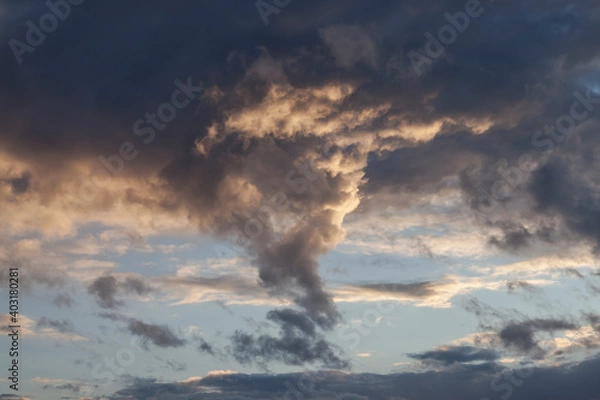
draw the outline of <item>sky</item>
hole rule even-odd
[[[1,400],[48,399],[79,400],[368,400],[600,400],[600,135],[600,3],[592,0],[258,0],[127,0],[1,0],[0,7],[0,308]],[[18,322],[18,356],[10,355],[14,343],[11,317]],[[17,386],[10,366],[18,362]],[[10,307],[18,295],[18,314]]]

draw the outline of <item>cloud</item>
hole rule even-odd
[[[409,284],[399,283],[390,283],[368,284],[358,286],[358,288],[370,291],[384,293],[394,293],[403,294],[409,297],[419,298],[426,297],[430,297],[437,294],[436,287],[441,286],[442,282],[424,281],[426,282],[407,283]]]
[[[412,399],[433,400],[447,397],[449,392],[458,398],[471,399],[509,395],[516,400],[524,400],[542,398],[550,400],[563,400],[566,392],[575,399],[591,399],[597,396],[596,372],[600,366],[600,362],[596,357],[582,362],[524,370],[520,368],[508,370],[490,365],[479,367],[468,365],[458,365],[453,368],[434,371],[388,374],[390,375],[347,373],[327,371],[272,375],[268,374],[252,375],[233,373],[209,375],[176,383],[141,382],[121,390],[111,396],[111,400],[154,397],[178,400],[190,400],[200,396],[209,400],[216,400],[253,397],[268,400],[296,396],[308,397],[318,400],[369,399],[375,400],[394,399]],[[497,390],[492,390],[491,381],[497,382]],[[520,385],[510,383],[509,377]]]
[[[196,339],[197,343],[197,350],[202,353],[207,353],[213,355],[215,355],[215,351],[212,345],[207,342],[202,338],[198,338]]]
[[[53,304],[60,308],[65,307],[72,307],[74,303],[74,301],[69,294],[61,293],[57,295],[56,295],[53,301]]]
[[[44,45],[71,49],[68,68],[59,56],[49,60],[38,51],[28,55],[26,70],[15,66],[9,51],[1,55],[0,101],[8,106],[0,122],[0,237],[68,238],[81,233],[84,224],[95,223],[127,234],[132,244],[143,244],[139,235],[191,230],[241,244],[258,272],[259,286],[242,279],[171,279],[167,285],[190,288],[182,302],[190,303],[218,297],[209,288],[210,282],[232,291],[238,288],[264,305],[268,296],[295,305],[324,333],[342,320],[334,301],[362,301],[379,297],[448,308],[452,296],[476,289],[497,290],[505,284],[499,279],[445,277],[446,281],[387,290],[385,286],[345,287],[329,292],[319,272],[319,258],[344,241],[344,218],[375,209],[405,210],[431,197],[459,214],[457,197],[474,208],[482,191],[488,191],[503,172],[490,170],[503,157],[512,167],[524,152],[538,153],[531,143],[540,121],[553,120],[582,78],[597,77],[595,43],[599,30],[591,1],[581,1],[569,8],[558,2],[533,1],[496,7],[493,16],[486,13],[424,76],[392,76],[396,67],[405,72],[406,52],[423,47],[423,30],[436,28],[445,9],[441,1],[382,2],[376,9],[366,0],[343,3],[306,2],[282,13],[280,31],[267,31],[242,8],[223,13],[217,1],[213,11],[172,3],[167,11],[155,5],[144,6],[142,19],[136,6],[123,6],[117,25],[104,23],[115,19],[111,7],[80,14],[80,23],[60,25],[62,33]],[[475,222],[484,232],[417,238],[412,247],[416,254],[473,256],[485,244],[502,251],[532,251],[536,242],[565,247],[582,238],[598,246],[597,174],[597,122],[592,115],[565,138],[560,154],[543,154],[511,198],[502,200],[497,210]],[[101,259],[78,259],[66,268],[60,254],[44,250],[41,239],[12,240],[1,247],[0,261],[21,261],[25,282],[58,286],[75,274],[92,280],[87,289],[101,308],[116,309],[124,305],[119,295],[148,295],[149,285],[105,274],[117,264]],[[195,71],[207,88],[196,118],[181,113],[165,132],[143,133],[132,131],[141,111],[163,95],[165,84],[173,86],[172,71]],[[156,41],[138,39],[141,26],[164,38],[161,58],[148,69],[146,56],[157,47]],[[313,336],[297,323],[274,342],[282,351],[293,350],[285,341],[301,336],[310,347]],[[550,87],[546,104],[528,98],[527,88],[545,79],[564,82]],[[226,32],[226,36],[181,38],[200,24]],[[119,149],[126,140],[138,151],[135,161],[120,158]],[[39,9],[30,1],[6,8],[20,16]],[[523,267],[531,274],[550,267],[521,261],[504,269]],[[107,37],[106,51],[100,54],[86,44],[98,37]],[[214,48],[220,39],[236,44],[228,58]],[[118,58],[115,68],[99,73],[97,66]],[[0,27],[2,37],[17,31],[12,22]],[[331,16],[354,23],[331,25]],[[177,20],[177,39],[170,27],[171,16]],[[253,39],[260,25],[260,44]],[[93,245],[79,252],[95,253]],[[291,321],[277,320],[283,328]],[[262,233],[249,235],[250,227]]]
[[[448,275],[436,280],[407,283],[375,283],[340,286],[333,289],[336,302],[369,302],[388,301],[412,304],[421,307],[447,308],[452,306],[451,300],[458,296],[482,290],[492,290],[497,291],[507,286],[505,281],[492,276],[475,277],[452,275]],[[532,284],[549,285],[550,281],[539,279],[528,281]]]
[[[495,351],[487,349],[483,349],[470,346],[449,346],[421,353],[414,353],[408,354],[409,357],[417,360],[438,362],[446,365],[450,365],[456,363],[468,363],[476,361],[480,361],[491,362],[499,359],[500,357]]]
[[[519,226],[521,227],[505,227],[503,232],[503,236],[500,238],[493,236],[489,239],[489,243],[503,250],[515,252],[529,245],[529,240],[533,235],[525,227]]]
[[[558,331],[573,330],[579,329],[578,325],[568,321],[556,319],[534,319],[520,322],[509,323],[500,330],[498,337],[505,346],[524,352],[541,351],[535,336],[537,332],[547,332],[552,333]]]
[[[237,330],[231,338],[232,345],[230,351],[234,358],[242,364],[249,364],[256,363],[260,365],[275,361],[290,365],[319,364],[326,368],[344,369],[349,367],[349,362],[340,356],[340,349],[326,341],[324,337],[317,333],[317,326],[309,317],[297,311],[291,309],[271,310],[267,315],[267,319],[279,325],[279,337],[263,334],[256,336]]]
[[[74,328],[72,322],[67,320],[56,320],[50,319],[46,317],[41,317],[36,323],[36,328],[51,328],[56,330],[62,333],[72,332]]]
[[[122,290],[126,292],[135,292],[138,296],[142,296],[146,295],[150,293],[154,290],[151,285],[150,285],[144,280],[136,277],[129,276],[125,280],[121,285]]]
[[[597,222],[600,212],[595,200],[596,186],[589,182],[589,173],[580,175],[582,164],[571,162],[567,163],[564,158],[554,157],[536,171],[529,188],[540,212],[555,212],[562,217],[565,223],[573,232],[593,241],[596,247],[600,246],[600,226]]]
[[[124,302],[115,299],[118,289],[117,281],[115,277],[111,276],[104,276],[96,279],[88,288],[88,293],[96,297],[96,301],[100,307],[110,309],[115,309],[124,305]]]
[[[28,189],[30,184],[31,176],[28,172],[24,172],[21,177],[9,179],[8,181],[11,185],[12,193],[18,195],[25,193]]]
[[[88,339],[76,333],[72,322],[68,320],[56,320],[45,317],[41,317],[37,321],[25,315],[19,314],[18,319],[20,327],[20,331],[22,335],[35,339],[46,340],[53,340],[63,342],[71,342],[88,341]],[[0,330],[4,333],[8,333],[11,331],[8,327],[11,323],[11,318],[10,314],[0,315],[3,326]]]
[[[80,394],[84,394],[86,389],[88,389],[88,385],[82,382],[77,381],[73,381],[62,379],[54,379],[46,378],[36,377],[31,379],[31,381],[41,384],[43,389],[49,389],[69,391],[75,393]]]
[[[124,322],[127,324],[126,329],[130,333],[141,338],[143,344],[147,349],[147,343],[150,342],[159,347],[167,348],[172,347],[183,347],[187,341],[179,337],[167,326],[147,323],[137,319],[124,316],[119,314],[102,312],[98,314],[100,317],[116,321]]]
[[[133,293],[139,296],[144,296],[154,291],[154,289],[147,281],[135,276],[127,276],[124,280],[120,282],[112,275],[107,275],[96,278],[88,287],[88,293],[94,296],[98,305],[102,308],[109,309],[116,309],[121,307],[125,304],[123,300],[119,300],[115,297],[118,293],[125,294]]]
[[[531,292],[535,292],[537,288],[533,285],[529,283],[524,281],[514,280],[515,281],[510,281],[506,283],[507,288],[510,293],[514,292],[518,289],[523,289],[524,291]]]

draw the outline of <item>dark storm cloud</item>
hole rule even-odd
[[[130,398],[168,398],[174,400],[190,400],[200,398],[214,400],[258,398],[268,400],[287,398],[311,398],[317,400],[336,400],[353,399],[388,400],[394,398],[432,400],[447,398],[449,393],[456,399],[472,399],[509,397],[515,400],[545,399],[549,400],[580,399],[591,399],[598,396],[597,371],[600,366],[600,359],[591,359],[577,364],[521,370],[504,370],[499,367],[476,368],[466,365],[444,370],[415,373],[402,373],[387,375],[365,374],[342,374],[331,372],[271,375],[245,375],[241,374],[211,375],[189,383],[165,383],[147,382],[125,388],[111,396],[110,400],[124,400]]]
[[[126,164],[120,177],[143,182],[161,178],[148,194],[135,187],[103,194],[83,206],[89,217],[118,204],[159,214],[182,213],[203,232],[225,240],[241,240],[258,269],[262,285],[274,294],[289,296],[319,329],[330,330],[342,319],[318,272],[318,259],[342,239],[341,221],[350,208],[355,187],[359,185],[366,208],[384,205],[378,194],[415,194],[414,198],[459,186],[467,198],[498,177],[481,179],[480,172],[504,156],[512,163],[531,147],[531,136],[540,122],[555,117],[573,88],[571,83],[552,90],[549,102],[542,111],[527,98],[527,88],[552,75],[558,58],[568,70],[595,58],[599,26],[593,18],[595,2],[583,0],[567,8],[563,1],[494,2],[420,79],[412,74],[406,52],[424,47],[424,31],[439,29],[444,12],[463,9],[464,1],[383,1],[374,6],[371,0],[294,3],[273,17],[271,28],[265,28],[252,2],[171,3],[167,5],[133,0],[84,3],[18,67],[8,47],[0,53],[0,99],[5,111],[0,118],[0,147],[29,166],[27,185],[13,183],[25,174],[9,178],[15,199],[38,193],[44,205],[62,202],[66,183],[80,178],[89,183],[90,178],[76,175],[80,163],[117,154],[124,140],[134,144],[140,156]],[[233,116],[263,103],[282,104],[267,97],[284,82],[293,88],[284,100],[294,99],[293,110],[326,106],[326,100],[306,100],[304,89],[322,89],[328,82],[355,88],[329,115],[305,118],[328,124],[343,115],[359,115],[370,107],[384,106],[381,116],[326,130],[328,137],[348,139],[362,130],[375,142],[369,151],[337,142],[330,154],[318,154],[324,138],[302,127],[287,135],[278,123],[252,136],[241,127],[223,128]],[[597,205],[590,179],[571,180],[579,171],[567,171],[564,163],[551,161],[536,172],[529,191],[538,203],[532,218],[548,212],[561,216],[570,230],[593,240],[598,240]],[[278,315],[282,330],[279,338],[238,333],[241,359],[254,355],[296,363],[306,361],[340,362],[305,321],[294,315]],[[133,123],[172,96],[175,79],[189,77],[213,89],[204,93],[195,119],[188,108],[147,146],[133,131]],[[88,289],[102,308],[115,309],[124,303],[116,297],[121,290],[143,295],[149,288],[134,281],[121,286],[111,275],[95,280]],[[302,193],[287,185],[273,185],[308,157],[329,165],[341,158],[340,170],[322,169]],[[10,2],[7,13],[16,17],[0,27],[2,37],[23,37],[24,20],[44,11],[41,1]],[[263,234],[247,241],[244,226],[262,205],[258,197],[269,199],[282,192],[289,201],[288,207],[261,218]],[[378,137],[383,129],[398,131],[398,120],[411,132],[420,124],[442,123],[436,138],[417,141],[404,137]],[[505,250],[520,250],[532,239],[519,227],[490,241]],[[577,170],[593,170],[598,140],[585,135],[587,162]],[[399,288],[411,296],[425,296],[435,288],[425,285]],[[306,223],[278,230],[274,223],[304,216]],[[477,134],[474,127],[489,120],[496,124]],[[392,71],[409,69],[409,75],[397,80]],[[102,51],[91,45],[102,38]],[[360,171],[345,172],[353,165]],[[565,149],[570,155],[581,149]],[[273,113],[263,109],[265,119]]]
[[[327,208],[348,201],[349,194],[345,190],[343,177],[333,177],[324,173],[311,183],[299,175],[299,183],[305,182],[300,189],[284,182],[289,172],[296,173],[296,164],[302,157],[312,154],[319,142],[315,140],[297,141],[293,144],[284,140],[276,141],[269,139],[248,140],[237,134],[233,134],[220,142],[213,145],[207,154],[169,165],[162,173],[172,189],[200,220],[200,225],[220,236],[228,237],[241,243],[259,269],[259,275],[264,287],[275,292],[288,294],[300,306],[324,329],[329,329],[340,318],[331,297],[324,289],[322,280],[319,275],[317,257],[331,248],[337,237],[341,237],[341,230],[334,220],[336,214]],[[286,207],[277,206],[265,217],[260,204],[241,204],[237,207],[219,209],[219,204],[232,201],[220,197],[220,192],[228,189],[228,181],[232,179],[250,180],[266,196],[266,203],[277,194],[284,196],[287,203]],[[269,221],[275,217],[282,218],[305,219],[282,231]],[[260,232],[255,235],[248,234],[249,229],[258,225]],[[189,176],[196,176],[196,180],[188,180]],[[282,183],[271,188],[274,182]]]
[[[564,219],[566,225],[574,232],[592,241],[596,247],[600,248],[600,207],[598,203],[597,188],[588,180],[590,176],[589,170],[584,173],[578,167],[584,168],[593,165],[593,160],[582,159],[576,162],[568,162],[564,159],[556,157],[550,160],[536,171],[529,187],[530,191],[537,203],[537,209],[541,212],[556,213]],[[589,143],[593,146],[598,143]]]
[[[518,7],[527,14],[527,7],[536,7],[542,3],[530,2],[496,7],[478,21],[473,23],[454,46],[460,48],[461,54],[453,59],[453,69],[449,69],[446,60],[437,63],[429,74],[423,78],[423,84],[445,84],[434,101],[433,114],[460,116],[471,102],[468,114],[472,116],[483,116],[494,108],[496,121],[504,120],[504,111],[521,104],[519,123],[511,127],[503,126],[493,127],[481,135],[473,135],[468,127],[443,127],[441,135],[428,142],[409,146],[372,157],[367,170],[369,181],[363,188],[365,194],[385,192],[400,193],[431,193],[454,185],[450,177],[461,176],[461,187],[467,198],[485,190],[489,193],[491,185],[503,176],[497,173],[486,176],[484,172],[504,158],[508,161],[509,170],[518,163],[518,158],[529,153],[544,165],[546,157],[531,142],[532,135],[543,127],[544,121],[553,122],[568,110],[573,98],[572,94],[575,89],[586,90],[577,84],[578,75],[569,71],[575,64],[590,61],[584,50],[591,42],[573,34],[577,28],[589,39],[597,30],[592,21],[584,16],[586,5],[580,10],[561,10],[557,8],[537,20],[512,20],[510,24],[515,31],[533,29],[536,35],[520,35],[530,40],[534,37],[542,41],[531,48],[529,43],[513,46],[508,39],[512,34],[499,34],[483,21],[493,13],[496,27],[508,22],[506,11]],[[535,240],[550,241],[548,227],[541,226],[537,229],[525,228],[519,224],[521,216],[516,216],[511,222],[515,229],[506,229],[502,235],[491,237],[490,243],[504,250],[511,251],[523,250]],[[542,87],[549,91],[541,109],[527,91],[533,86]],[[565,196],[585,196],[585,192],[569,190],[569,185],[562,186],[559,180],[552,180]],[[556,56],[563,56],[570,60],[565,66],[565,71],[554,71]],[[587,215],[579,215],[578,219],[592,226],[594,218],[588,206]],[[567,214],[567,223],[577,231],[589,232],[592,228],[575,225]],[[552,87],[556,75],[564,74],[565,81]],[[598,147],[598,140],[587,140],[586,145],[589,149]],[[471,66],[476,77],[458,76],[467,72]],[[481,51],[476,59],[470,56],[476,47]],[[476,90],[485,90],[488,95],[475,95]],[[568,148],[563,151],[575,154],[578,149]],[[584,206],[576,206],[579,212],[586,212]],[[553,45],[555,38],[560,44],[557,49]],[[531,210],[535,217],[532,222],[537,222],[536,210]],[[594,190],[588,179],[587,190]],[[502,76],[510,77],[507,81],[497,79]],[[473,104],[483,98],[486,103]],[[574,204],[565,199],[564,204]],[[460,95],[456,90],[461,84]],[[558,6],[556,1],[550,8]],[[377,204],[375,196],[372,201]]]
[[[469,346],[454,346],[452,347],[443,348],[421,353],[416,353],[408,354],[408,356],[414,359],[424,361],[433,361],[442,363],[448,365],[455,363],[467,363],[477,361],[493,361],[498,359],[499,355],[495,351]]]
[[[533,350],[539,350],[538,343],[535,337],[536,333],[541,332],[552,333],[557,331],[572,330],[577,330],[579,326],[569,321],[556,319],[536,319],[520,322],[510,323],[503,327],[498,336],[505,346],[525,352],[529,352]]]

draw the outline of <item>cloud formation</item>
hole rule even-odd
[[[24,286],[61,287],[72,281],[83,282],[101,309],[124,309],[123,295],[149,296],[155,289],[146,280],[116,274],[117,262],[106,260],[93,244],[72,249],[71,254],[87,255],[66,266],[64,253],[50,249],[52,241],[76,237],[92,224],[124,234],[126,243],[145,249],[143,236],[194,230],[239,245],[257,271],[258,283],[243,277],[161,276],[155,282],[174,291],[184,287],[179,305],[218,299],[214,292],[236,292],[235,301],[264,305],[273,299],[296,309],[267,313],[267,319],[279,326],[279,336],[238,331],[233,335],[234,353],[243,363],[255,360],[343,367],[347,364],[324,336],[343,320],[336,303],[384,299],[449,308],[451,299],[468,291],[505,289],[504,275],[516,270],[532,275],[555,267],[553,258],[535,253],[554,246],[557,252],[578,245],[598,251],[600,236],[598,189],[598,61],[595,41],[600,32],[596,3],[583,0],[567,7],[559,1],[496,2],[421,76],[413,75],[406,54],[423,48],[424,32],[438,28],[440,17],[460,2],[420,1],[391,2],[305,2],[278,15],[276,30],[265,30],[259,19],[251,21],[244,7],[225,13],[220,2],[205,6],[175,3],[164,6],[133,0],[126,5],[112,6],[81,5],[79,20],[68,23],[18,68],[10,51],[0,54],[0,100],[6,109],[0,120],[0,262],[21,264]],[[387,282],[328,287],[319,269],[319,259],[344,241],[348,218],[367,218],[375,211],[404,212],[427,206],[451,222],[435,235],[416,235],[411,251],[433,259],[441,252],[463,258],[484,254],[482,249],[538,257],[494,269],[492,278],[452,276],[394,285]],[[571,323],[542,318],[508,325],[499,333],[503,344],[525,352],[537,349],[536,333],[576,329]],[[182,111],[167,125],[155,106],[177,89],[184,95],[202,86],[194,114]],[[128,318],[127,330],[161,347],[181,347],[184,342],[166,327]],[[44,9],[40,2],[26,0],[3,7],[1,15],[30,16]],[[21,21],[0,24],[0,37],[20,34]],[[99,37],[107,38],[103,53],[88,45]],[[61,295],[54,300],[57,306],[73,306],[72,298]],[[216,32],[211,38],[197,34],[199,25]],[[45,320],[46,328],[61,329],[60,321]],[[576,259],[562,260],[557,264],[579,267]],[[473,218],[456,223],[463,210]],[[137,125],[141,115],[154,127]],[[509,289],[528,287],[522,283],[508,283]],[[463,231],[455,236],[445,234],[458,226]],[[147,54],[161,54],[149,66]],[[476,227],[481,233],[464,234]]]
[[[224,399],[257,397],[263,399],[279,399],[285,396],[302,396],[322,400],[359,399],[385,400],[397,398],[431,400],[443,398],[449,393],[465,399],[491,398],[497,396],[509,396],[517,400],[542,398],[552,400],[562,400],[567,393],[577,399],[590,399],[597,395],[595,374],[600,362],[596,358],[578,364],[528,369],[505,370],[491,365],[481,368],[469,366],[419,373],[402,373],[386,375],[370,374],[344,374],[324,371],[317,373],[266,375],[248,375],[232,373],[211,375],[187,382],[173,383],[159,383],[154,380],[140,383],[124,389],[111,396],[110,400],[122,400],[133,397],[146,398],[152,396],[168,397],[177,400],[189,400],[199,397],[217,400]],[[511,384],[511,379],[520,385]]]
[[[266,334],[261,334],[257,336],[236,331],[231,338],[232,343],[230,351],[234,358],[242,364],[256,363],[260,365],[273,361],[279,361],[289,365],[301,365],[318,363],[321,367],[328,368],[345,369],[349,367],[349,363],[341,354],[341,349],[330,343],[321,335],[317,333],[317,326],[311,319],[302,313],[291,309],[271,310],[267,315],[267,319],[279,325],[279,336],[273,336]]]
[[[119,314],[102,312],[98,314],[101,317],[115,321],[126,322],[126,330],[133,335],[142,338],[142,344],[148,349],[147,343],[150,342],[156,346],[164,348],[175,347],[181,347],[186,344],[186,340],[178,336],[166,325],[147,323],[135,318],[127,317]]]

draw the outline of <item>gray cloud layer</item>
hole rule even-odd
[[[508,397],[517,400],[546,399],[550,400],[579,399],[591,399],[598,395],[596,372],[600,366],[599,359],[592,359],[579,364],[523,370],[506,370],[490,364],[478,367],[460,366],[435,372],[415,373],[403,373],[388,375],[327,373],[276,375],[247,375],[239,374],[207,376],[195,382],[185,383],[159,383],[149,380],[125,389],[111,396],[111,400],[154,397],[174,400],[209,399],[280,399],[287,395],[291,398],[308,397],[318,400],[366,399],[375,400],[386,400],[397,398],[412,400],[435,400],[448,397],[469,400],[477,400],[484,398]]]

